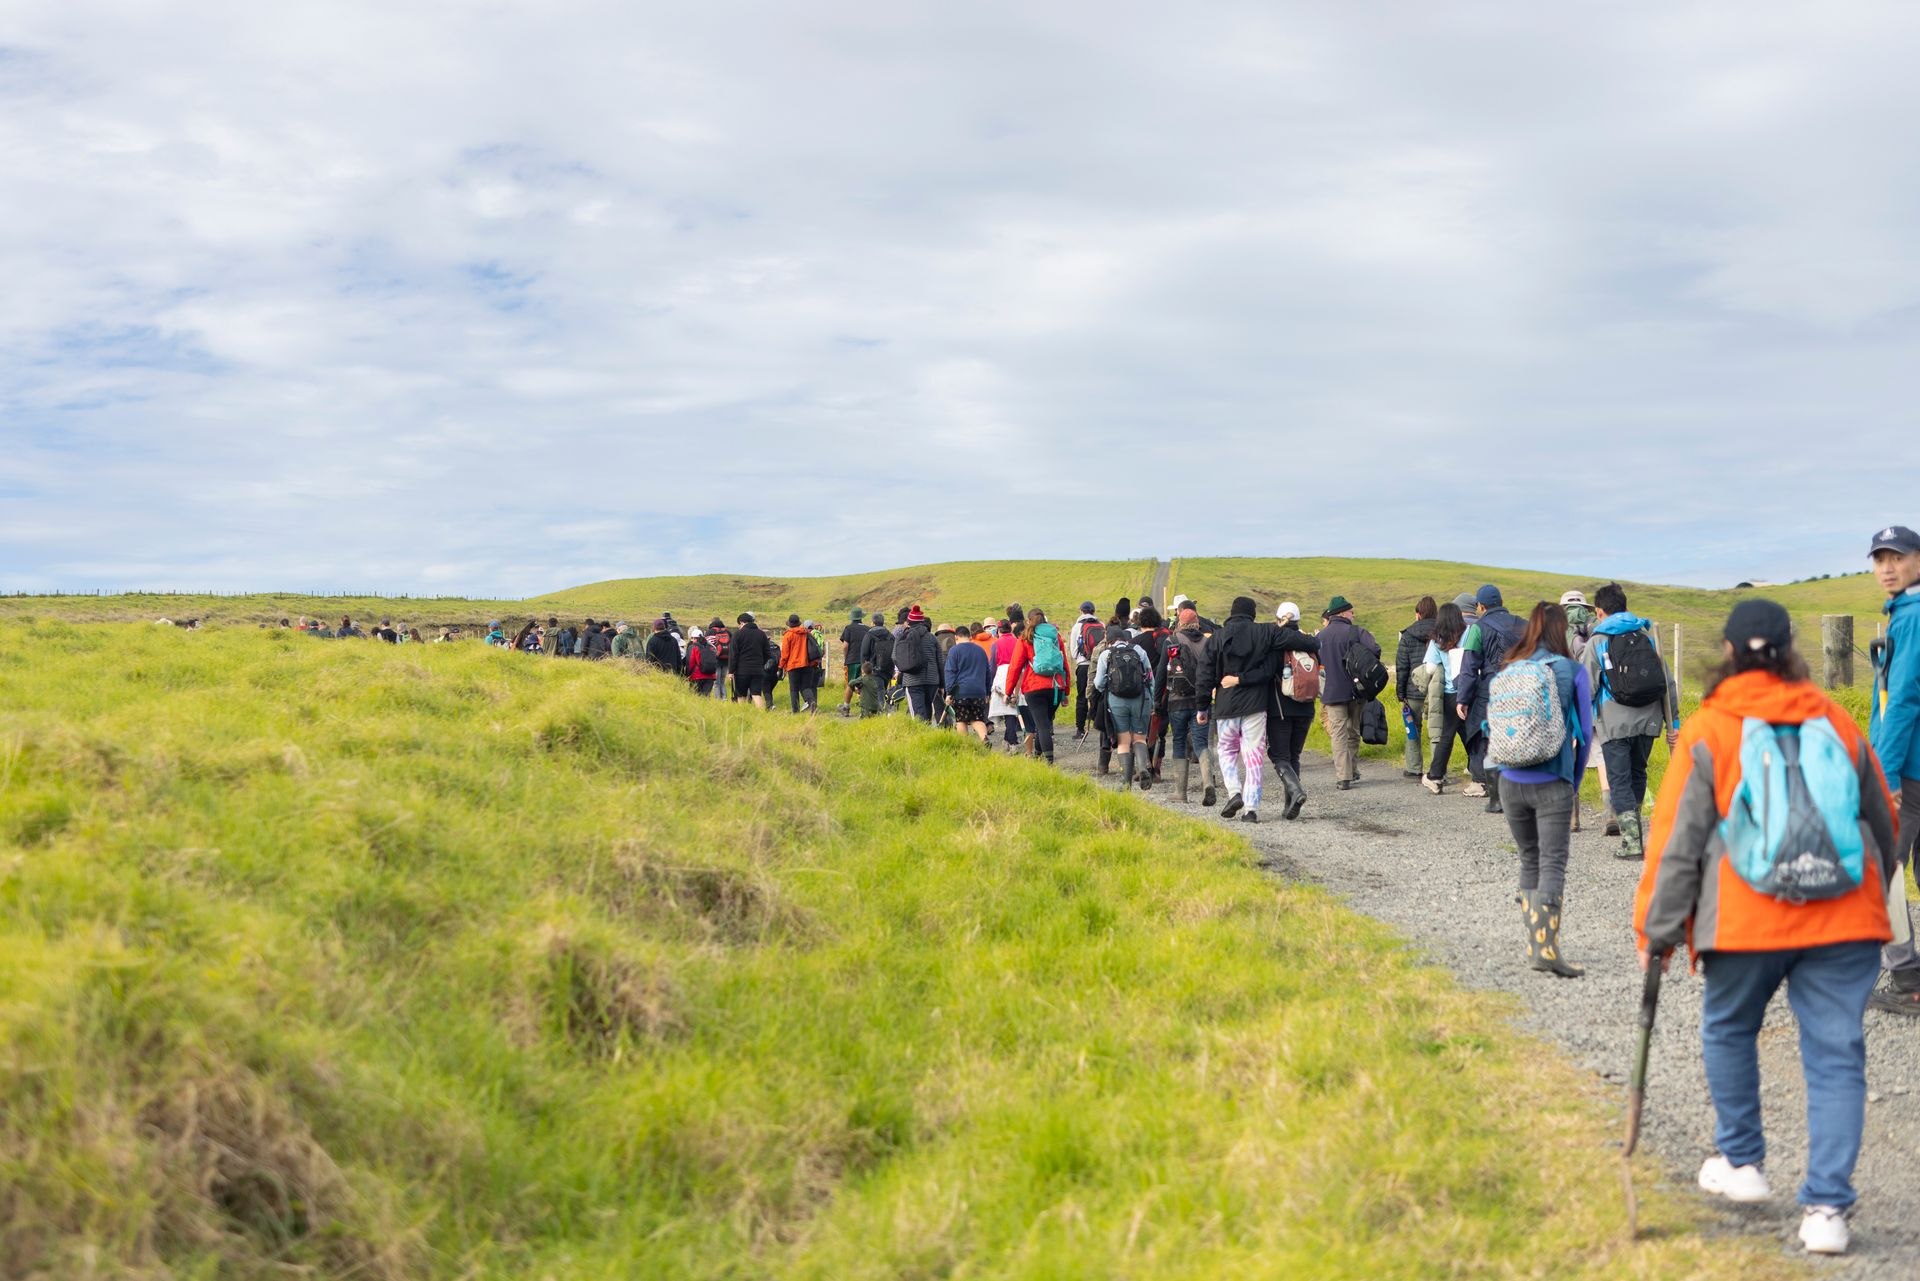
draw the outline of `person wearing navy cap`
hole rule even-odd
[[[1875,676],[1868,739],[1883,766],[1899,817],[1894,856],[1904,867],[1920,834],[1920,537],[1911,528],[1895,525],[1882,528],[1873,536],[1869,552],[1875,577],[1888,596],[1886,640],[1875,647]],[[1906,900],[1904,876],[1894,876],[1889,887],[1889,912],[1894,938],[1883,950],[1884,985],[1870,999],[1871,1008],[1920,1017],[1920,961]]]

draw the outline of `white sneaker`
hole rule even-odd
[[[1461,796],[1473,798],[1485,798],[1488,794],[1488,789],[1482,783],[1469,781],[1461,790]]]
[[[1759,1203],[1770,1199],[1771,1190],[1763,1171],[1756,1165],[1735,1167],[1723,1156],[1716,1154],[1705,1161],[1698,1175],[1698,1185],[1705,1191],[1722,1196],[1737,1203]]]
[[[1442,794],[1444,784],[1442,780],[1437,780],[1431,777],[1422,775],[1421,780],[1423,787],[1432,794],[1437,796]]]
[[[1850,1233],[1843,1209],[1827,1206],[1808,1206],[1799,1229],[1799,1237],[1808,1252],[1826,1254],[1841,1254],[1846,1252],[1850,1243]]]

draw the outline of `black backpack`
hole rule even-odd
[[[1184,639],[1176,635],[1166,642],[1164,657],[1166,692],[1169,699],[1192,700],[1199,696],[1197,673],[1198,654]]]
[[[1129,641],[1122,639],[1107,649],[1107,694],[1111,697],[1130,699],[1141,697],[1146,688],[1144,666],[1137,648]]]
[[[1369,701],[1363,709],[1361,719],[1360,736],[1362,743],[1375,746],[1387,744],[1389,737],[1388,722],[1384,708],[1378,701]]]
[[[925,657],[921,644],[921,637],[916,627],[910,627],[896,642],[893,653],[893,664],[903,676],[917,674],[923,669]]]
[[[561,629],[558,633],[555,654],[559,656],[571,656],[576,653],[575,644],[577,632],[571,625]]]
[[[1663,700],[1666,690],[1665,672],[1648,631],[1643,629],[1621,634],[1607,636],[1602,677],[1605,690],[1616,702],[1629,707],[1644,707],[1653,705]]]
[[[1342,655],[1342,669],[1354,686],[1356,698],[1364,702],[1377,699],[1390,682],[1391,677],[1380,657],[1362,642],[1371,639],[1371,635],[1363,629],[1357,629],[1355,636]]]
[[[820,662],[823,656],[823,648],[817,638],[809,632],[806,641],[806,656],[809,664],[816,664]]]

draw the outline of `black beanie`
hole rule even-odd
[[[1230,614],[1235,616],[1254,617],[1256,610],[1256,605],[1252,598],[1245,596],[1238,596],[1233,599],[1230,609]]]

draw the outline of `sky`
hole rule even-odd
[[[523,596],[608,577],[724,571],[798,576],[977,558],[1368,555],[1440,558],[1707,585],[1863,569],[1870,534],[1891,521],[1920,525],[1920,175],[1910,135],[1920,114],[1920,6],[1904,3],[1001,3],[706,3],[6,0],[0,28],[0,590],[267,589]]]

